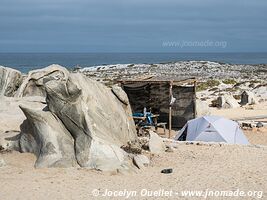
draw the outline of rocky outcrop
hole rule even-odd
[[[20,147],[22,152],[26,150],[27,153],[30,149],[26,147],[33,147],[30,151],[36,155],[37,159],[35,163],[35,167],[69,167],[77,165],[75,158],[74,153],[73,143],[74,145],[73,139],[71,135],[58,118],[48,111],[44,111],[31,109],[24,106],[20,106],[22,110],[27,118],[28,122],[32,127],[31,131],[27,133],[23,132],[22,133],[20,141]],[[26,140],[24,138],[32,138]]]
[[[58,116],[65,126],[70,132],[74,138],[76,158],[80,166],[102,169],[117,167],[116,164],[123,165],[124,152],[119,147],[126,144],[129,141],[136,139],[135,128],[133,121],[116,97],[107,87],[97,82],[91,80],[80,74],[70,74],[68,80],[50,81],[45,86],[47,94],[47,102],[49,110],[55,115]],[[115,166],[110,166],[112,162]]]
[[[43,108],[33,109],[30,105],[22,103],[20,107],[26,117],[20,127],[21,133],[17,136],[13,136],[9,143],[5,141],[3,146],[23,152],[30,152],[35,154],[37,158],[35,165],[37,167],[69,167],[77,165],[85,167],[107,171],[119,170],[120,171],[129,171],[133,166],[132,161],[126,152],[121,147],[137,139],[135,127],[131,114],[130,106],[124,102],[128,102],[127,95],[117,87],[117,95],[109,88],[98,82],[91,80],[83,75],[78,73],[70,73],[65,69],[58,66],[51,66],[43,70],[32,71],[22,85],[19,91],[19,96],[37,95],[41,96],[46,95],[46,101]]]
[[[34,70],[29,72],[28,75],[23,81],[16,94],[16,97],[35,96],[40,96],[45,97],[46,95],[44,87],[44,84],[52,80],[65,80],[69,77],[68,76],[69,73],[67,69],[59,65],[51,65],[47,67],[42,69]]]
[[[228,109],[231,108],[236,108],[240,107],[240,106],[237,101],[233,96],[229,95],[222,95],[224,96],[219,96],[217,99],[217,107],[220,108]]]
[[[14,96],[14,95],[16,91],[20,85],[22,81],[22,76],[20,72],[16,70],[9,68],[1,66],[0,67],[0,96],[5,96],[10,97]]]
[[[205,79],[225,79],[227,76],[227,79],[242,79],[246,80],[250,79],[259,80],[265,80],[266,76],[266,65],[241,65],[221,63],[206,61],[181,61],[177,62],[173,62],[152,64],[127,64],[107,65],[97,66],[85,68],[79,70],[91,78],[105,82],[112,82],[107,80],[113,80],[142,79],[146,77],[150,77],[152,75],[160,76],[161,75],[173,77],[177,76],[180,78],[196,77],[202,80]]]

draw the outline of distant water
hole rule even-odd
[[[11,67],[19,70],[26,73],[30,70],[40,68],[47,66],[51,64],[59,64],[68,68],[73,68],[78,65],[81,67],[87,67],[99,65],[114,64],[149,63],[160,63],[178,61],[199,60],[214,61],[226,63],[237,64],[267,64],[267,53],[0,53],[0,65]]]

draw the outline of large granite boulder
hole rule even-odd
[[[40,69],[34,70],[29,72],[27,76],[23,81],[16,94],[16,97],[35,96],[40,96],[45,97],[46,95],[44,87],[44,84],[52,80],[63,80],[68,78],[69,73],[67,69],[59,65],[54,64],[42,69]]]
[[[21,72],[17,71],[17,70],[1,66],[0,67],[0,96],[5,96],[9,97],[14,96],[14,95],[16,91],[19,87],[22,81],[22,77]]]
[[[76,158],[80,166],[85,167],[95,168],[103,170],[114,169],[125,166],[124,163],[126,154],[120,147],[130,141],[136,140],[136,135],[134,123],[131,117],[118,98],[113,94],[109,88],[80,74],[69,74],[69,78],[66,80],[53,80],[46,83],[45,87],[47,95],[47,102],[49,110],[60,119],[72,135],[74,139]]]
[[[235,98],[231,95],[230,95],[224,94],[226,95],[220,96],[217,98],[217,107],[219,108],[228,109],[232,108],[236,108],[240,107],[240,106]]]
[[[46,96],[46,101],[43,107],[35,109],[30,105],[22,103],[20,107],[26,117],[21,120],[19,135],[14,135],[10,138],[5,137],[4,144],[2,146],[23,152],[30,152],[35,154],[37,158],[35,165],[37,167],[69,167],[77,165],[85,167],[107,171],[117,170],[122,171],[133,169],[133,164],[129,155],[121,147],[126,145],[132,141],[136,141],[137,137],[134,122],[131,116],[131,111],[126,94],[120,88],[116,88],[115,92],[101,83],[94,81],[79,73],[70,73],[65,69],[59,66],[51,66],[43,70],[36,70],[30,73],[21,86],[17,96],[30,96],[34,95],[35,97],[22,97],[25,98],[37,98],[36,96]]]

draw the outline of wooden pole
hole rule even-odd
[[[196,96],[197,84],[195,80],[194,83],[194,118],[198,117],[197,116],[197,109],[196,100]]]
[[[169,108],[169,133],[168,138],[171,138],[172,122],[172,107],[171,103],[172,97],[172,87],[173,83],[171,81],[170,84],[169,92],[170,96],[170,100],[169,103],[170,101]]]
[[[172,111],[172,107],[170,105],[169,108],[169,133],[168,138],[171,138],[171,134],[172,124],[171,125],[172,121],[172,115],[171,117],[172,113],[171,115]]]

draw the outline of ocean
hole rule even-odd
[[[198,60],[213,61],[234,64],[267,64],[267,53],[0,53],[0,65],[13,68],[25,73],[31,70],[41,68],[47,66],[51,64],[59,64],[66,67],[70,69],[74,68],[75,66],[86,67],[102,65],[113,64],[127,64],[150,63],[159,63],[181,61],[187,61],[191,60],[200,61]]]

